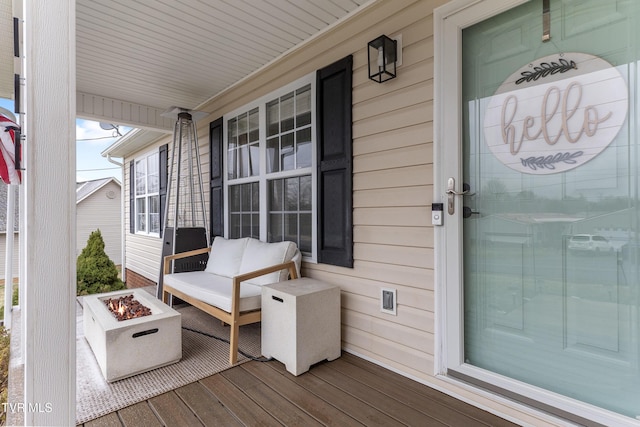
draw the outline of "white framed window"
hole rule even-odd
[[[157,150],[139,158],[135,161],[134,176],[130,179],[135,179],[135,197],[133,209],[135,209],[135,232],[138,234],[146,234],[154,236],[160,236],[160,197],[159,154]]]
[[[315,259],[316,226],[316,189],[315,94],[315,72],[224,116],[224,163],[226,180],[224,186],[225,212],[225,235],[230,238],[252,237],[271,242],[287,240],[294,241],[307,258]]]

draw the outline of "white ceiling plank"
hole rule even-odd
[[[111,100],[100,105],[94,98],[87,106],[84,98],[81,105],[98,117],[97,111],[106,116],[128,116],[128,120],[148,127],[153,115],[149,110],[134,110],[138,105],[162,111],[172,105],[194,108],[237,82],[334,23],[370,4],[370,0],[82,0],[76,0],[76,83],[78,92]]]
[[[314,31],[318,31],[327,25],[323,20],[309,13],[290,0],[266,0],[269,4],[278,9],[292,20],[296,20],[311,27]]]

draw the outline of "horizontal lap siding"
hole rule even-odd
[[[79,203],[76,208],[77,238],[76,246],[77,256],[81,253],[82,249],[86,247],[90,234],[99,228],[105,244],[105,252],[116,265],[122,264],[122,252],[121,235],[122,231],[121,210],[121,187],[114,182],[110,182]],[[108,196],[109,192],[113,192],[113,199]]]
[[[354,52],[353,122],[354,218],[354,269],[347,269],[317,264],[306,264],[303,273],[339,285],[342,291],[342,331],[343,347],[404,371],[424,377],[433,374],[434,335],[433,228],[430,223],[433,176],[433,69],[432,10],[435,4],[423,1],[415,3],[386,17],[386,23],[371,24],[377,32],[392,36],[403,34],[403,64],[398,70],[396,79],[380,84],[371,82],[367,77],[366,39],[359,50]],[[397,289],[397,316],[389,315],[380,311],[380,288]]]

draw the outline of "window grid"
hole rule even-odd
[[[159,184],[159,153],[153,153],[135,162],[135,229],[136,233],[159,235],[160,231],[160,207]]]
[[[296,242],[305,256],[315,259],[315,207],[314,130],[313,115],[315,74],[286,86],[276,94],[263,97],[225,119],[226,153],[226,234],[230,239],[249,236],[270,242],[288,240]],[[272,193],[277,187],[295,201],[295,206],[287,206],[286,209],[273,207]],[[245,202],[238,206],[237,200],[246,198],[245,193],[251,193],[250,209]],[[251,168],[245,168],[247,159],[251,160]],[[245,146],[258,151],[242,151]]]
[[[259,152],[259,109],[255,108],[233,118],[228,121],[228,155],[227,163],[228,165],[228,179],[234,179],[259,175],[260,171]]]
[[[252,237],[258,239],[260,238],[259,216],[259,182],[234,185],[229,187],[229,238]]]
[[[270,242],[287,240],[297,242],[299,249],[306,254],[311,254],[312,230],[311,175],[279,179],[269,181],[269,225],[268,238]]]

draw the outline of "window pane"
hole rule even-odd
[[[296,167],[297,169],[310,167],[312,162],[311,137],[311,128],[309,127],[304,129],[303,129],[296,132]]]
[[[146,202],[145,198],[136,198],[135,208],[136,210],[136,217],[137,221],[136,226],[136,231],[146,232]]]
[[[250,211],[252,205],[251,202],[251,193],[249,185],[245,184],[240,186],[241,190],[241,206],[240,210],[244,212]]]
[[[227,175],[228,179],[233,179],[238,178],[238,174],[237,161],[238,163],[237,153],[238,153],[236,149],[230,150],[228,152],[227,167],[228,171]]]
[[[243,145],[247,144],[248,140],[248,118],[246,114],[244,114],[238,117],[238,144]]]
[[[151,213],[160,214],[160,199],[158,195],[155,196],[150,196],[148,199],[149,204],[148,205],[150,214]]]
[[[232,238],[245,237],[254,237],[259,238],[259,185],[256,181],[255,183],[249,183],[229,186],[229,236]]]
[[[258,144],[254,144],[249,146],[249,176],[254,176],[259,175],[260,171],[259,162],[260,159],[259,146]]]
[[[301,252],[306,253],[312,253],[312,217],[311,213],[301,213],[299,217],[300,225],[300,235],[299,248]]]
[[[301,211],[312,211],[312,182],[311,175],[306,176],[300,177],[299,186],[300,195],[299,198],[299,205]]]
[[[251,215],[251,216],[252,227],[250,237],[252,237],[256,239],[260,239],[259,220],[259,215],[260,214],[256,213]]]
[[[149,232],[152,233],[159,233],[160,231],[160,216],[161,215],[157,214],[150,213],[149,216],[150,227]]]
[[[279,138],[275,137],[267,140],[267,173],[276,172],[280,170],[279,161],[280,152],[279,147]]]
[[[232,212],[239,212],[240,210],[240,186],[236,185],[234,186],[230,186],[229,189],[229,210]]]
[[[242,217],[242,236],[244,237],[248,236],[252,236],[252,226],[251,222],[252,216],[251,214],[243,214]]]
[[[294,101],[293,92],[286,95],[281,98],[280,112],[281,116],[280,118],[281,126],[280,132],[284,132],[292,130],[294,127]]]
[[[269,203],[271,211],[282,211],[283,207],[282,180],[275,180],[273,181],[269,181]]]
[[[298,211],[298,178],[285,179],[285,211]]]
[[[291,241],[298,243],[299,242],[298,237],[298,214],[284,214],[284,240]]]
[[[272,136],[277,134],[280,132],[279,125],[279,107],[278,100],[270,101],[266,106],[266,110],[267,132],[267,136]]]
[[[295,168],[294,138],[293,132],[288,134],[282,135],[281,140],[281,170],[291,170]]]
[[[306,86],[296,92],[296,127],[300,127],[305,126],[311,124],[311,93],[310,86]]]
[[[255,142],[259,141],[259,110],[260,109],[256,108],[249,112],[249,142]]]
[[[159,190],[159,156],[157,153],[150,155],[147,159],[147,193],[157,193]]]
[[[231,214],[230,217],[229,234],[230,238],[240,238],[241,236],[241,232],[240,223],[241,215],[239,214]]]
[[[246,177],[250,176],[249,163],[249,152],[247,146],[241,146],[238,150],[239,156],[240,170],[239,177]]]
[[[271,242],[283,241],[284,238],[282,230],[283,215],[280,213],[273,213],[269,215],[269,234],[268,241]]]
[[[237,140],[237,120],[238,119],[234,118],[228,121],[228,146],[229,150],[235,149],[236,148],[238,143]]]
[[[252,202],[251,206],[251,210],[254,212],[259,212],[259,185],[257,182],[251,184],[251,194],[252,192],[251,198]]]
[[[136,161],[135,166],[135,181],[136,195],[144,195],[146,191],[146,183],[145,179],[146,175],[146,159]]]

